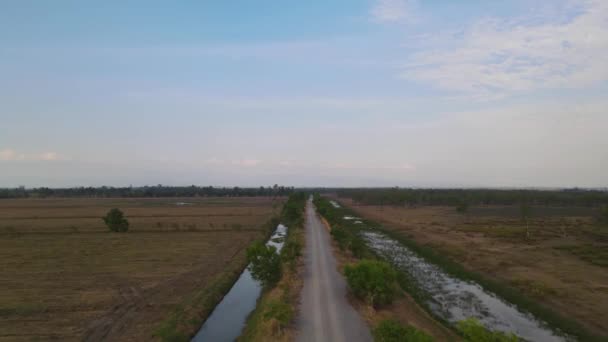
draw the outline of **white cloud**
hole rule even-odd
[[[54,152],[48,152],[44,153],[39,156],[41,160],[48,160],[46,161],[58,160],[59,158],[58,154]]]
[[[375,3],[371,10],[371,15],[373,20],[379,22],[395,22],[412,20],[414,18],[412,2],[411,0],[375,0]]]
[[[10,149],[2,149],[4,150],[0,150],[0,160],[10,160],[12,159],[14,155],[14,151]]]
[[[18,152],[10,148],[5,148],[0,150],[0,161],[50,161],[63,160],[68,159],[55,152],[47,152],[39,154],[27,154]]]
[[[605,61],[608,57],[608,1],[602,0],[580,1],[581,13],[568,21],[561,20],[557,21],[551,15],[539,20],[538,14],[512,20],[486,19],[476,23],[466,30],[460,41],[451,49],[431,49],[414,55],[407,64],[402,77],[430,83],[442,89],[479,97],[491,97],[508,95],[513,93],[546,89],[587,87],[608,80],[608,65]]]
[[[234,160],[233,159],[232,164],[236,166],[249,167],[254,167],[259,165],[263,161],[256,159],[245,159],[241,160]]]

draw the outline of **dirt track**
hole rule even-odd
[[[303,276],[304,285],[301,300],[301,306],[297,324],[298,336],[297,341],[371,341],[372,337],[366,324],[348,302],[346,297],[347,289],[345,281],[336,268],[337,263],[332,253],[329,234],[317,216],[313,206],[309,201],[306,211],[306,240],[307,238],[305,257],[306,269]]]

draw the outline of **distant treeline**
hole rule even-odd
[[[363,188],[359,189],[336,189],[337,196],[351,198],[360,204],[379,205],[440,205],[457,206],[465,203],[469,205],[511,205],[518,204],[564,206],[581,206],[590,207],[608,205],[608,191],[575,189],[553,190],[510,190],[488,189],[416,189],[398,188],[370,189]]]
[[[286,196],[294,192],[294,188],[276,185],[267,187],[249,188],[234,187],[192,186],[160,186],[126,187],[86,187],[64,188],[48,188],[44,187],[27,189],[23,187],[17,188],[10,188],[0,189],[0,198],[35,198],[58,197],[166,197],[235,197],[258,196]]]

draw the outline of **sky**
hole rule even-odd
[[[499,1],[466,0],[202,1],[66,1],[4,0],[0,2],[0,187],[171,185],[255,186],[277,184],[300,186],[509,187],[608,187],[608,0],[521,0]]]

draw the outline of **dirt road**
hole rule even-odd
[[[344,279],[336,268],[336,261],[331,250],[329,233],[317,216],[313,204],[309,201],[306,211],[307,220],[306,227],[306,250],[305,255],[306,265],[299,317],[297,322],[298,334],[297,341],[331,341],[335,342],[346,341],[371,341],[372,337],[368,328],[365,323],[347,301],[347,287]]]

